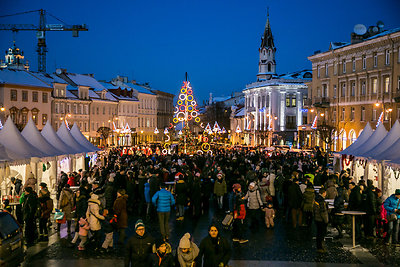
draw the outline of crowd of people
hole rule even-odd
[[[87,171],[81,171],[68,174],[62,172],[57,184],[54,206],[62,215],[56,222],[55,228],[59,233],[61,224],[65,223],[71,244],[84,251],[90,241],[90,248],[105,254],[116,247],[126,251],[125,266],[195,266],[227,266],[231,255],[231,242],[222,236],[217,221],[212,221],[207,235],[197,247],[189,232],[182,236],[177,249],[173,248],[169,242],[171,232],[169,224],[171,212],[176,212],[176,222],[184,221],[188,217],[197,219],[213,207],[220,219],[232,214],[232,242],[245,244],[249,241],[246,236],[247,229],[258,229],[263,227],[272,230],[276,224],[275,217],[279,214],[292,228],[316,226],[316,250],[321,253],[326,252],[324,240],[329,222],[338,232],[337,238],[343,238],[343,231],[348,231],[349,219],[341,212],[345,210],[364,211],[366,215],[357,217],[355,231],[356,239],[384,237],[388,244],[398,245],[400,189],[384,201],[380,190],[374,186],[372,181],[362,179],[356,184],[348,169],[335,174],[328,170],[326,159],[318,149],[314,154],[269,152],[260,150],[215,150],[213,154],[197,155],[157,155],[123,154],[119,148],[113,148],[96,166]],[[14,194],[21,195],[20,202],[22,206],[16,214],[19,221],[25,225],[25,234],[27,245],[32,245],[36,240],[48,242],[48,230],[53,207],[53,201],[45,183],[38,184],[40,188],[36,194],[34,176],[23,187],[19,179],[12,179]],[[158,218],[160,234],[146,231],[145,220]],[[141,218],[134,225],[134,235],[127,240],[128,217],[132,215]],[[40,224],[37,232],[36,219]],[[326,199],[331,199],[330,206]]]

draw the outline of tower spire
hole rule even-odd
[[[276,48],[275,46],[269,19],[269,7],[267,7],[267,19],[259,50],[260,57],[259,62],[259,72],[257,75],[258,80],[264,80],[272,78],[272,75],[276,74],[276,65],[275,58]]]

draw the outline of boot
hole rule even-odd
[[[76,232],[75,231],[74,237],[71,242],[73,244],[75,244],[77,241],[79,237],[79,234]]]

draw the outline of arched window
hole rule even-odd
[[[347,146],[347,135],[345,130],[343,129],[342,129],[340,134],[339,137],[340,141],[339,141],[341,145],[341,149],[344,150]]]
[[[349,135],[350,145],[354,143],[356,140],[357,139],[355,131],[352,129],[351,131],[350,129]]]

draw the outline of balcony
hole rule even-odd
[[[397,90],[393,92],[393,98],[395,102],[396,103],[400,103],[400,92],[398,88]]]
[[[317,107],[318,108],[328,108],[330,105],[330,99],[327,97],[314,97],[313,102],[313,106]]]
[[[308,99],[304,99],[303,101],[303,105],[306,109],[307,108],[312,106],[312,99],[310,98],[306,98]]]

